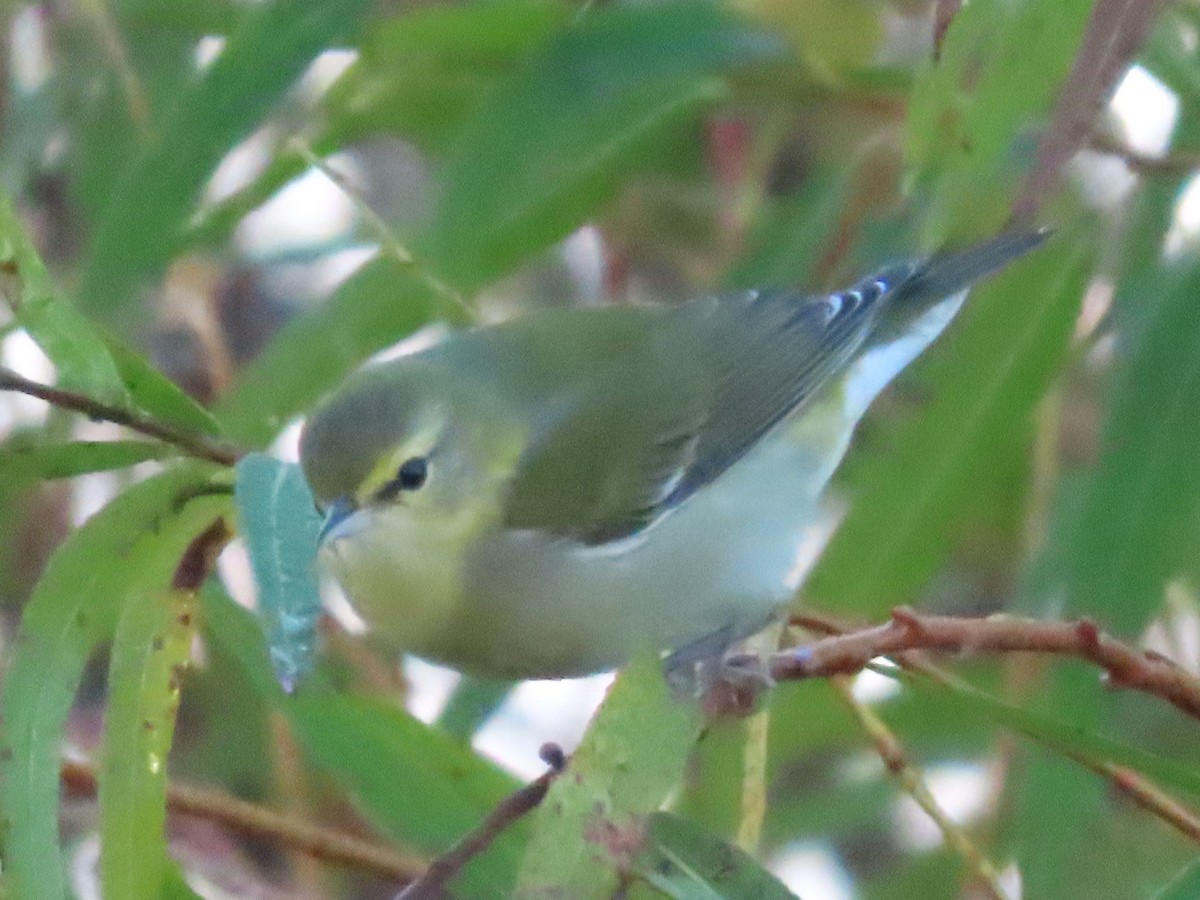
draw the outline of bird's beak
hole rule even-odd
[[[331,504],[326,512],[325,518],[318,536],[318,544],[323,544],[340,525],[356,512],[356,505],[351,498],[343,497],[336,500]]]

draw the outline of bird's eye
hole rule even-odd
[[[398,469],[396,475],[379,489],[375,496],[378,501],[390,501],[396,498],[402,491],[412,491],[420,488],[425,482],[428,476],[428,458],[419,456],[410,458],[403,462]]]
[[[397,485],[403,490],[416,490],[424,484],[428,475],[428,461],[426,457],[412,457],[401,464],[397,472],[396,479]]]

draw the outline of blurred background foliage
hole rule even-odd
[[[275,682],[258,625],[242,606],[247,571],[237,541],[203,580],[234,519],[226,447],[294,454],[295,422],[350,369],[407,338],[559,304],[673,301],[720,287],[787,283],[836,288],[878,262],[988,235],[1011,223],[1055,226],[1046,249],[980,288],[945,337],[875,405],[837,481],[845,517],[797,602],[852,623],[876,621],[901,602],[943,612],[1089,616],[1114,633],[1200,669],[1200,254],[1200,61],[1200,8],[1191,0],[840,0],[399,2],[395,0],[61,0],[0,6],[6,38],[0,88],[0,363],[12,371],[159,423],[216,459],[177,462],[177,447],[11,393],[0,395],[0,646],[5,677],[0,891],[22,897],[391,897],[404,878],[476,825],[519,781],[470,739],[503,710],[510,686],[462,684],[434,727],[405,711],[415,689],[395,662],[330,624],[314,690],[287,699]],[[623,680],[579,753],[580,789],[508,831],[454,882],[455,895],[489,897],[517,890],[573,896],[785,896],[764,865],[803,898],[1199,897],[1195,843],[1130,801],[1114,766],[1200,807],[1196,725],[1154,698],[1102,691],[1094,668],[1017,656],[957,660],[955,685],[860,677],[855,694],[886,722],[958,827],[947,841],[887,773],[855,708],[829,683],[784,684],[772,694],[764,776],[744,776],[762,720],[708,723],[698,740],[682,712],[660,714],[654,679]],[[250,833],[213,814],[178,815],[180,783],[275,809],[286,825]],[[383,854],[384,863],[323,863],[300,851],[286,824],[317,822]],[[766,797],[760,839],[746,840],[746,789]],[[631,817],[666,805],[629,846],[616,847]],[[613,829],[599,856],[585,814],[595,806]],[[1000,873],[983,886],[973,852]]]

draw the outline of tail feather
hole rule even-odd
[[[964,289],[976,281],[1003,268],[1012,261],[1041,245],[1052,233],[1049,228],[1032,231],[1016,231],[1003,233],[983,243],[965,250],[942,252],[934,255],[921,265],[904,284],[893,302],[897,305],[901,304],[918,306],[939,301]]]

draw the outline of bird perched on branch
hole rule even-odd
[[[666,668],[675,683],[692,684],[733,644],[777,618],[799,584],[801,546],[821,517],[820,496],[869,403],[891,378],[933,341],[959,309],[969,285],[1039,245],[1044,232],[1013,232],[968,249],[889,266],[840,292],[817,296],[779,288],[703,297],[681,305],[559,309],[457,334],[424,351],[366,368],[349,378],[310,418],[301,441],[302,467],[325,517],[319,557],[362,617],[396,648],[472,673],[503,678],[568,678],[619,666],[644,647],[671,651]]]

